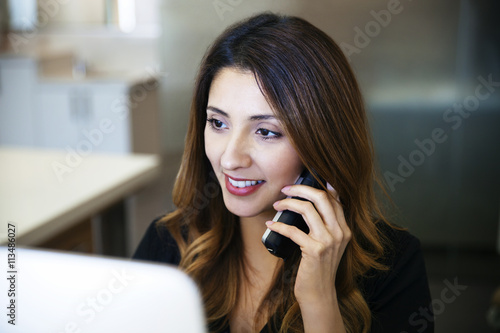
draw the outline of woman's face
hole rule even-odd
[[[206,154],[221,185],[224,201],[229,211],[240,217],[251,217],[263,214],[274,214],[273,203],[285,196],[280,192],[283,187],[294,183],[303,169],[303,165],[289,140],[285,135],[283,126],[278,120],[259,88],[253,73],[225,67],[215,76],[210,89],[207,110],[207,122],[204,133]]]

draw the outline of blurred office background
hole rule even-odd
[[[420,237],[426,257],[436,315],[437,332],[495,332],[486,322],[493,292],[500,284],[500,27],[497,15],[500,11],[500,3],[493,0],[447,0],[429,1],[393,0],[335,1],[241,0],[191,1],[161,0],[96,0],[88,1],[28,0],[14,1],[0,0],[1,49],[0,69],[0,146],[67,149],[72,143],[56,130],[64,131],[65,110],[48,117],[48,113],[75,100],[74,94],[82,94],[79,85],[84,84],[83,95],[98,107],[93,89],[100,92],[111,82],[120,82],[132,101],[139,99],[143,113],[130,110],[133,115],[113,144],[99,146],[99,153],[147,153],[161,156],[161,175],[100,215],[127,221],[120,232],[106,232],[102,242],[114,243],[113,234],[126,238],[124,243],[108,250],[114,255],[129,256],[151,220],[172,208],[170,193],[183,147],[193,83],[199,62],[207,47],[220,32],[232,23],[255,13],[267,10],[301,16],[325,31],[339,43],[348,56],[363,90],[370,119],[380,171],[397,209],[391,209],[390,218]],[[442,292],[451,283],[468,286],[451,302],[444,302]],[[104,99],[102,114],[112,113],[112,99]],[[140,87],[152,87],[145,98],[140,97]],[[69,99],[57,99],[58,94],[70,95]],[[77,87],[65,92],[65,86]],[[16,79],[4,78],[9,73]],[[85,125],[75,127],[81,132]]]

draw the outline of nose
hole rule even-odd
[[[250,140],[242,135],[235,133],[229,137],[226,143],[225,148],[221,156],[221,166],[226,170],[235,170],[241,168],[247,168],[251,166],[252,162],[251,153],[250,155],[251,148],[251,144]]]

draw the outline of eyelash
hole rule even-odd
[[[282,135],[281,133],[268,130],[263,128],[260,128],[256,131],[259,132],[266,131],[275,135],[271,136],[266,136],[262,135],[262,139],[267,140],[278,139],[283,136]]]
[[[221,128],[215,126],[214,123],[217,122],[222,124],[224,123],[219,120],[214,118],[210,118],[206,120],[210,124],[211,128],[217,131],[221,130]]]
[[[261,135],[261,138],[264,140],[271,140],[280,138],[283,136],[282,133],[277,132],[273,131],[263,128],[258,128],[257,133],[261,132],[260,133],[262,134],[263,131],[274,134],[273,136],[269,136]],[[215,123],[225,124],[223,122],[217,119],[213,118],[208,118],[207,121],[212,129],[216,131],[218,131],[222,130],[222,128],[215,126]]]

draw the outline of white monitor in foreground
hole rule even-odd
[[[161,332],[206,332],[201,299],[195,284],[184,273],[171,266],[67,253],[20,248],[13,251],[14,257],[7,247],[0,247],[0,264],[4,277],[0,279],[0,303],[2,310],[0,322],[0,332],[75,333],[146,332],[152,333]]]

